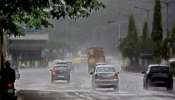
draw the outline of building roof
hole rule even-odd
[[[15,36],[10,37],[11,40],[48,40],[49,39],[49,35],[47,34],[27,34],[24,36],[19,36],[13,37]]]

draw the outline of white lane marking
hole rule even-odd
[[[82,98],[84,98],[88,100],[92,100],[94,99],[88,96],[83,95],[77,92],[75,92],[76,95]]]

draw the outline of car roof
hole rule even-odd
[[[106,63],[102,62],[98,63],[95,64],[97,65],[106,65]]]
[[[107,65],[97,65],[96,68],[101,67],[115,67],[113,65],[109,65],[105,64]]]
[[[164,64],[151,64],[147,66],[149,67],[149,68],[157,66],[168,67],[168,65]]]
[[[171,62],[175,62],[175,58],[171,58],[167,61]]]

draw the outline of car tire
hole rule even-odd
[[[67,81],[67,83],[70,83],[70,76],[69,74]]]
[[[96,90],[96,85],[94,81],[92,81],[92,89],[95,90]]]
[[[53,76],[51,76],[51,83],[55,82],[54,81]]]
[[[118,91],[119,89],[119,87],[118,86],[114,86],[114,91]]]
[[[149,87],[150,81],[150,80],[149,78],[146,82],[145,81],[143,86],[146,91]]]
[[[114,87],[114,91],[118,91],[119,89],[119,82],[116,82],[116,85]]]
[[[173,84],[171,84],[167,86],[167,90],[170,91],[174,90],[173,89]]]

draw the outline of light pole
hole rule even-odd
[[[169,12],[169,8],[170,4],[175,3],[175,1],[163,1],[163,0],[160,2],[166,5],[166,11],[167,9],[166,13],[167,17],[166,15],[167,28],[166,30],[167,32],[167,39],[169,36],[169,17],[168,19]]]
[[[169,16],[168,18],[169,12],[169,8],[170,4],[175,3],[175,1],[171,1],[167,0],[169,1],[164,1],[162,0],[161,3],[165,4],[167,12],[166,10],[166,20],[167,24],[166,22],[167,26],[166,30],[167,32],[167,38],[170,38],[169,29]],[[173,55],[173,51],[171,47],[169,47],[169,54],[170,52],[169,56],[171,57]]]
[[[0,71],[2,67],[3,69],[4,65],[5,58],[4,45],[4,35],[3,26],[6,22],[6,17],[4,16],[0,16]]]

